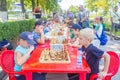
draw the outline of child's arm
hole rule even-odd
[[[40,28],[40,32],[39,32],[41,36],[40,37],[40,38],[36,40],[38,42],[36,43],[44,44],[45,43],[45,39],[43,30],[41,29]]]
[[[104,62],[104,70],[103,71],[99,73],[99,78],[104,78],[106,75],[108,71],[110,61],[110,57],[109,54],[105,53],[103,54]]]
[[[77,39],[75,42],[67,44],[70,46],[79,47],[77,48],[82,48],[82,45],[79,44],[79,40]]]
[[[34,50],[34,46],[30,46],[30,47],[27,53],[23,56],[22,56],[21,52],[16,52],[16,60],[17,64],[21,66],[24,62],[25,63],[30,55],[30,53]]]

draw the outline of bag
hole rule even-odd
[[[0,51],[1,51],[3,47],[9,50],[12,50],[13,48],[12,44],[7,40],[6,39],[2,39],[4,40],[0,41]]]
[[[108,40],[108,39],[104,31],[102,31],[102,33],[100,37],[96,34],[97,37],[100,41],[100,45],[102,45],[102,46],[107,44]]]

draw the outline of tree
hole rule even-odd
[[[0,11],[7,11],[7,5],[6,0],[0,0]]]
[[[69,10],[74,13],[75,16],[78,11],[78,7],[76,6],[72,6],[74,5],[70,6]]]
[[[7,8],[7,4],[6,0],[0,0],[0,12],[2,20],[2,22],[6,22],[8,19]]]
[[[110,0],[86,0],[86,6],[90,11],[100,12],[105,15],[108,13],[111,6]],[[120,0],[114,0],[112,1],[113,5],[115,6],[117,2]],[[102,12],[101,11],[102,11]]]
[[[25,11],[24,0],[20,0],[21,5],[22,9],[22,13],[25,13],[26,9]]]
[[[31,0],[32,4],[32,12],[34,10],[35,6],[35,1],[33,0]]]

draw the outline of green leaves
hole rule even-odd
[[[116,5],[116,3],[120,0],[112,0],[112,4],[114,5],[110,5],[111,3],[110,4],[111,0],[86,0],[86,7],[91,11],[101,12],[102,13],[106,15],[107,12],[109,12],[109,10],[111,7],[112,6]]]
[[[23,20],[21,21],[16,21],[12,22],[0,23],[0,40],[5,39],[12,40],[17,38],[21,32],[26,31],[32,31],[32,30],[34,26],[35,21],[33,20]]]

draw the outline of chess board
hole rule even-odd
[[[40,56],[39,61],[41,63],[60,63],[69,64],[70,63],[70,59],[68,51],[65,49],[64,49],[60,51],[56,51],[51,49],[47,49],[45,48],[42,52]]]

